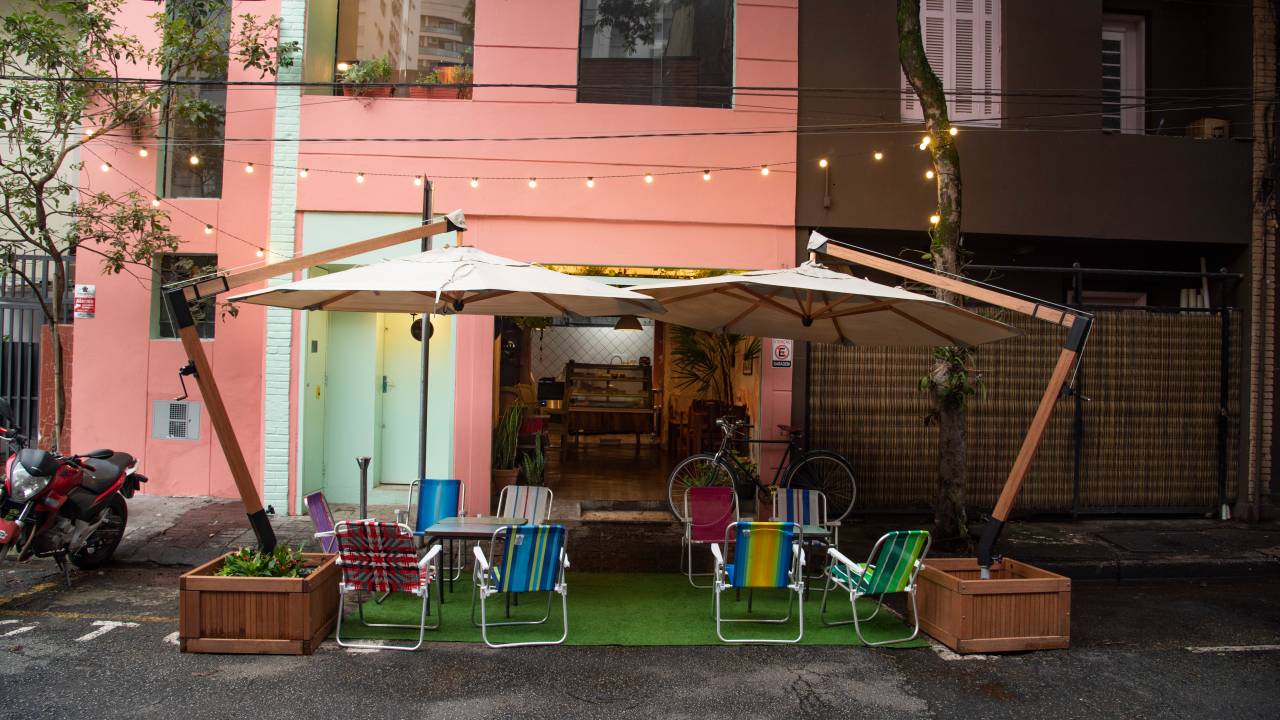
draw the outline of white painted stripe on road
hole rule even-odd
[[[0,619],[0,625],[11,624],[15,624],[21,621],[14,619]]]
[[[124,622],[108,620],[101,620],[90,623],[99,628],[76,639],[77,642],[87,642],[97,638],[119,627],[139,627],[138,623],[132,622]]]
[[[1247,652],[1259,652],[1280,651],[1280,644],[1263,644],[1259,645],[1225,646],[1214,646],[1186,647],[1185,649],[1190,652],[1199,654],[1214,653]]]
[[[930,640],[930,647],[940,658],[946,661],[988,660],[995,660],[996,656],[980,654],[958,654],[945,646],[935,641]]]
[[[169,644],[176,645],[174,646],[180,645],[179,636],[179,632],[175,631],[164,638],[163,642]]]
[[[375,648],[344,648],[345,651],[350,654],[368,654],[381,652],[381,649]]]
[[[19,627],[4,633],[0,635],[0,637],[9,637],[18,635],[35,629],[36,625],[32,625]]]

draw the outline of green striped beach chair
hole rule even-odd
[[[800,525],[789,522],[734,522],[725,529],[726,548],[731,539],[735,548],[733,562],[727,564],[719,544],[712,544],[711,548],[715,563],[713,590],[714,613],[717,635],[723,643],[799,643],[804,632],[803,595],[805,585],[802,571],[804,560]],[[786,615],[780,618],[723,618],[721,610],[721,594],[731,588],[737,590],[763,588],[782,589],[788,591],[788,605]],[[722,625],[729,623],[785,624],[791,621],[793,600],[798,606],[798,635],[793,639],[726,638],[722,631]]]
[[[882,536],[873,548],[866,563],[855,563],[833,547],[828,550],[829,562],[826,571],[827,580],[819,617],[825,625],[840,625],[852,623],[860,640],[868,646],[889,644],[914,639],[919,631],[919,620],[916,608],[916,579],[931,542],[930,533],[924,530],[891,531]],[[904,591],[909,596],[914,627],[910,635],[871,643],[861,633],[860,624],[874,618],[882,608],[887,595]],[[848,593],[852,616],[849,620],[827,621],[828,597],[833,588],[838,588]],[[867,617],[859,617],[856,603],[859,597],[873,597],[878,599],[875,609]]]
[[[523,525],[497,528],[491,538],[488,557],[478,544],[473,549],[475,560],[473,576],[472,623],[480,627],[485,644],[494,648],[560,644],[567,638],[568,626],[566,569],[570,566],[566,551],[567,533],[563,525]],[[524,593],[547,592],[547,608],[544,617],[538,620],[491,622],[487,618],[486,599],[498,593]],[[557,593],[561,599],[564,630],[558,639],[542,641],[495,643],[489,639],[489,629],[503,626],[545,624],[550,618],[552,600]],[[475,617],[477,603],[480,611],[479,622]],[[494,552],[500,544],[502,548],[500,556]],[[492,565],[489,558],[495,558]]]

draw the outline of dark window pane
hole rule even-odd
[[[157,324],[152,337],[161,338],[177,338],[177,332],[161,293],[164,285],[180,282],[214,273],[217,268],[217,256],[210,254],[164,254],[159,257],[152,292],[152,304],[156,311]],[[214,298],[206,298],[190,305],[199,338],[212,340],[215,331],[216,307]]]
[[[221,195],[226,106],[226,87],[220,84],[192,85],[175,85],[167,99],[168,120],[165,131],[164,171],[162,192],[165,197],[217,198]],[[182,19],[191,24],[197,34],[210,38],[229,51],[231,19],[224,5],[220,12],[210,13],[208,5],[200,0],[168,0],[166,10],[171,17]],[[212,67],[179,61],[178,66],[166,69],[170,78],[185,81],[221,81],[227,78],[226,65],[228,58],[224,55],[221,62]]]
[[[729,108],[732,103],[734,0],[582,0],[578,102],[672,105]]]

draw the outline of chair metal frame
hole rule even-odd
[[[693,557],[693,545],[713,545],[714,542],[692,540],[692,532],[694,527],[689,504],[689,493],[699,488],[691,488],[684,494],[684,531],[682,537],[682,544],[680,561],[691,586],[700,589],[710,589],[713,585],[714,580],[710,583],[702,585],[695,582],[695,577],[705,577],[714,578],[714,569],[709,573],[694,573],[692,569]],[[740,508],[737,493],[733,488],[720,488],[729,492],[732,497],[732,524],[741,521]]]
[[[304,502],[316,531],[315,537],[320,540],[322,552],[332,554],[337,552],[337,540],[333,532],[336,526],[332,512],[322,490],[304,495]],[[318,519],[325,519],[328,529],[323,529]],[[317,516],[316,512],[317,508],[323,512],[323,516]],[[313,508],[312,503],[313,497],[317,507]]]
[[[550,487],[543,485],[532,486],[506,485],[499,492],[497,517],[525,517],[527,524],[533,525],[542,524],[549,522],[554,499],[554,494]],[[519,515],[507,515],[503,513],[510,490],[520,487],[546,494],[545,508],[541,517],[527,517]]]
[[[492,583],[493,575],[489,557],[497,558],[496,549],[500,535],[505,542],[511,542],[507,532],[513,528],[504,526],[496,529],[490,539],[488,557],[478,543],[472,547],[475,560],[473,568],[473,586],[471,616],[473,624],[480,628],[484,642],[489,648],[503,648],[562,644],[568,635],[567,586],[565,571],[571,566],[567,554],[567,533],[560,551],[558,573],[553,590],[547,592],[547,608],[543,618],[538,620],[491,622],[487,621],[486,602],[488,597],[502,592]],[[501,643],[491,642],[488,636],[488,628],[523,625],[538,625],[547,623],[551,615],[551,604],[555,594],[560,595],[562,607],[562,634],[557,640]],[[480,622],[475,621],[475,612],[478,603],[480,611]],[[533,527],[525,525],[515,529]]]
[[[835,547],[828,548],[827,554],[830,560],[825,571],[827,580],[820,609],[820,621],[827,626],[835,626],[853,624],[859,640],[869,647],[909,641],[917,637],[920,627],[916,596],[918,574],[923,566],[932,542],[931,534],[926,533],[925,545],[914,564],[909,581],[904,589],[877,593],[864,593],[858,590],[856,582],[845,582],[837,578],[831,569],[838,563],[844,566],[848,578],[861,578],[866,568],[873,567],[886,540],[900,531],[892,531],[881,536],[873,547],[862,569]],[[905,637],[872,642],[863,637],[860,625],[875,618],[883,607],[886,596],[898,592],[908,593],[914,625],[912,633]],[[828,598],[833,586],[848,592],[851,608],[851,620],[827,621],[827,610]],[[858,598],[878,595],[878,601],[874,610],[867,617],[859,617],[856,604]]]
[[[790,566],[787,571],[788,583],[777,588],[788,590],[788,607],[785,617],[756,619],[742,618],[723,618],[721,610],[721,594],[730,588],[738,589],[744,587],[728,583],[725,558],[718,544],[712,543],[711,548],[715,563],[715,580],[713,586],[713,602],[717,636],[722,642],[738,644],[752,643],[795,644],[802,640],[804,632],[804,599],[805,581],[803,573],[804,557],[802,527],[795,523],[782,523],[792,526],[793,537],[789,554]],[[798,601],[798,635],[793,639],[778,639],[726,638],[722,631],[722,623],[786,624],[792,620],[792,601]],[[726,528],[726,547],[740,525],[754,526],[759,523],[737,521]],[[737,555],[742,549],[735,544],[735,557],[736,573],[746,571]],[[748,533],[757,529],[748,527]]]
[[[416,518],[413,513],[413,507],[421,492],[422,479],[414,479],[409,486],[409,495],[406,509],[402,511],[398,509],[395,511],[397,522],[408,525],[412,528],[417,526]],[[465,544],[458,544],[455,551],[452,565],[442,565],[442,574],[441,579],[448,579],[454,581],[460,578],[465,559]],[[466,500],[466,483],[454,478],[429,478],[427,480],[457,482],[459,487],[457,512],[455,516],[465,516]],[[415,537],[419,537],[422,542],[426,541],[424,526],[422,535],[418,535],[418,530],[414,530]],[[443,572],[452,572],[448,577],[444,577]]]
[[[423,600],[419,624],[371,623],[364,618],[363,607],[364,603],[358,603],[358,613],[361,624],[368,627],[418,628],[419,634],[417,642],[411,646],[387,644],[355,643],[344,641],[341,631],[345,612],[345,601],[348,593],[364,593],[374,596],[375,592],[354,587],[345,582],[345,578],[340,581],[338,587],[340,599],[334,640],[342,647],[360,649],[379,649],[413,651],[419,649],[425,640],[426,631],[438,629],[442,621],[439,612],[433,625],[426,625],[426,618],[429,613],[430,596],[432,584],[438,581],[438,572],[433,571],[428,574],[411,594],[417,595]],[[441,552],[441,546],[435,545],[420,559],[415,562],[420,571],[428,570]],[[317,540],[332,537],[337,541],[339,529],[355,522],[365,522],[364,520],[350,521],[343,520],[338,523],[333,531],[316,533]],[[395,523],[405,536],[414,537],[412,530],[407,524]],[[343,565],[340,554],[337,563],[341,569]],[[382,595],[378,602],[387,597],[389,592]]]

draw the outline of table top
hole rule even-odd
[[[443,518],[425,530],[424,536],[455,537],[490,537],[498,527],[523,525],[528,522],[526,518],[513,517],[481,516],[479,517],[451,517]]]

